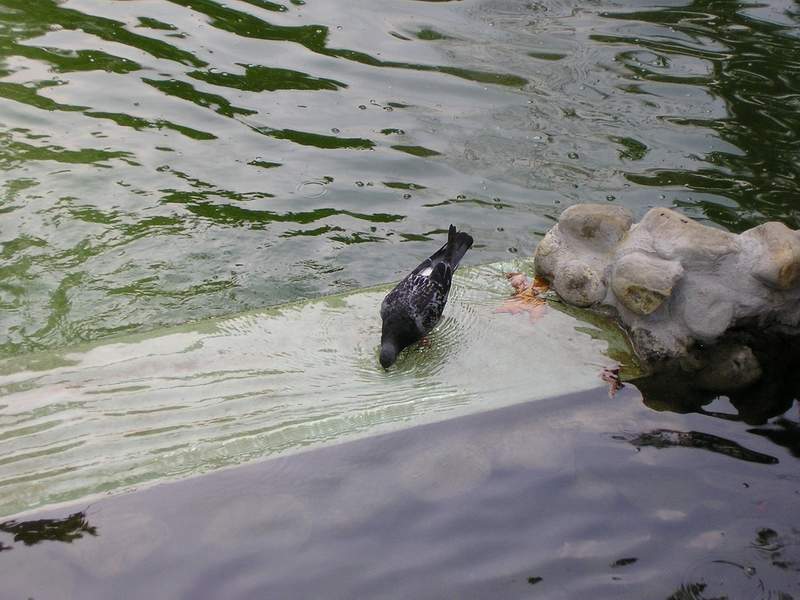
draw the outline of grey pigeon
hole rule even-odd
[[[381,341],[380,363],[386,369],[395,362],[398,354],[405,348],[419,340],[430,332],[441,318],[451,285],[452,275],[465,253],[473,245],[473,238],[465,232],[457,232],[455,225],[450,225],[447,243],[422,263],[401,281],[384,299],[381,306],[381,316],[383,321]]]

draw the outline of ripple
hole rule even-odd
[[[302,196],[309,198],[319,198],[327,194],[328,190],[327,186],[328,181],[320,179],[318,180],[310,180],[302,182],[298,185],[297,190]]]

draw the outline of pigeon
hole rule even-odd
[[[447,243],[422,263],[401,281],[384,299],[381,306],[382,328],[380,362],[384,369],[388,369],[396,360],[399,353],[405,348],[419,340],[429,333],[441,318],[451,285],[452,276],[462,258],[473,243],[473,239],[469,234],[457,231],[455,225],[450,225]]]

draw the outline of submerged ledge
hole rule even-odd
[[[0,362],[0,516],[105,492],[116,492],[162,481],[186,477],[271,456],[535,400],[596,388],[602,368],[613,363],[607,351],[629,353],[625,338],[613,327],[602,329],[561,310],[547,309],[533,322],[527,313],[512,315],[495,312],[512,292],[503,274],[510,270],[530,269],[530,263],[518,261],[459,270],[443,320],[426,345],[413,348],[403,354],[395,367],[384,373],[377,362],[380,331],[379,305],[390,285],[274,307],[69,349],[18,357]]]

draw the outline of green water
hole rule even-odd
[[[653,205],[678,206],[692,216],[738,231],[772,218],[798,228],[798,129],[800,125],[800,6],[789,0],[747,3],[734,0],[586,2],[576,0],[424,2],[409,0],[330,1],[202,0],[94,1],[0,0],[0,356],[11,356],[357,288],[396,279],[440,241],[450,221],[470,231],[478,242],[468,257],[474,265],[528,254],[564,206],[581,201],[617,201],[640,214]]]

